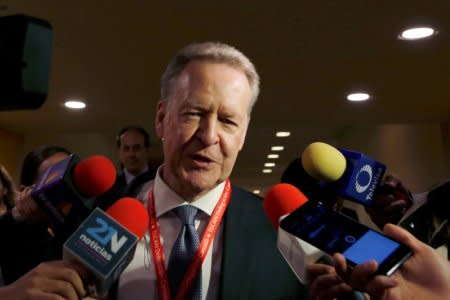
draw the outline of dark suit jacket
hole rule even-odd
[[[136,197],[140,190],[143,184],[149,181],[154,179],[156,172],[154,169],[149,169],[149,170],[135,177],[133,181],[128,185],[127,185],[124,172],[119,172],[116,178],[116,180],[112,188],[102,195],[98,197],[97,202],[99,207],[103,210],[107,209],[114,203],[119,199],[126,196]]]
[[[232,299],[307,299],[306,288],[297,279],[277,249],[277,241],[276,230],[272,228],[263,210],[262,199],[233,185],[230,202],[224,217],[224,233],[222,265],[222,273],[220,281],[220,298],[225,300]],[[116,283],[110,291],[109,299],[116,299],[117,285]]]
[[[277,249],[277,240],[276,231],[270,224],[262,206],[262,199],[233,185],[231,199],[225,215],[224,232],[224,244],[222,268],[221,289],[220,294],[222,299],[307,299],[307,289],[297,279]]]

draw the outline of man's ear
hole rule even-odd
[[[157,104],[156,111],[155,124],[155,128],[156,134],[161,140],[164,136],[164,118],[165,118],[167,102],[162,100],[159,100]]]

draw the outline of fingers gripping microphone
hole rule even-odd
[[[105,157],[98,155],[90,157],[80,162],[78,158],[74,155],[70,155],[65,159],[49,167],[39,179],[37,185],[34,189],[31,195],[42,209],[46,211],[57,229],[71,233],[80,223],[91,212],[95,205],[95,197],[105,192],[113,186],[116,175],[115,168],[111,161]]]
[[[105,212],[98,208],[93,211],[66,242],[64,245],[63,256],[64,260],[74,261],[82,266],[89,274],[95,285],[97,293],[101,295],[105,294],[113,283],[130,263],[134,255],[135,248],[137,243],[143,236],[148,227],[149,219],[147,211],[142,203],[138,200],[133,198],[126,197],[120,199],[116,202]]]
[[[327,144],[319,142],[315,142],[306,147],[302,154],[302,163],[307,173],[318,180],[323,181],[333,189],[337,195],[368,206],[372,205],[374,194],[380,183],[386,169],[385,165],[361,153],[342,149],[337,149]]]
[[[278,229],[278,234],[277,245],[280,252],[297,277],[302,283],[306,283],[306,267],[321,258],[324,254],[321,250],[301,240],[279,227],[279,222],[282,217],[287,215],[308,201],[304,194],[295,187],[286,183],[281,183],[273,186],[266,194],[263,200],[263,206],[268,217],[273,227]]]

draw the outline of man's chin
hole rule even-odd
[[[186,183],[189,185],[193,192],[202,193],[210,190],[217,186],[220,181],[217,175],[210,174],[206,173],[202,174],[194,173],[190,173],[186,175]]]

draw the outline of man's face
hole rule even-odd
[[[129,130],[124,133],[120,136],[119,159],[120,162],[124,167],[127,171],[134,175],[138,175],[148,164],[148,154],[149,150],[144,144],[144,136],[138,132],[134,130]]]
[[[160,101],[157,108],[156,125],[156,131],[159,137],[163,139],[164,162],[163,171],[163,178],[168,185],[188,201],[192,201],[210,190],[229,177],[239,152],[243,146],[250,116],[251,91],[247,78],[243,72],[225,64],[194,61],[189,63],[173,82],[171,97],[168,101]]]

